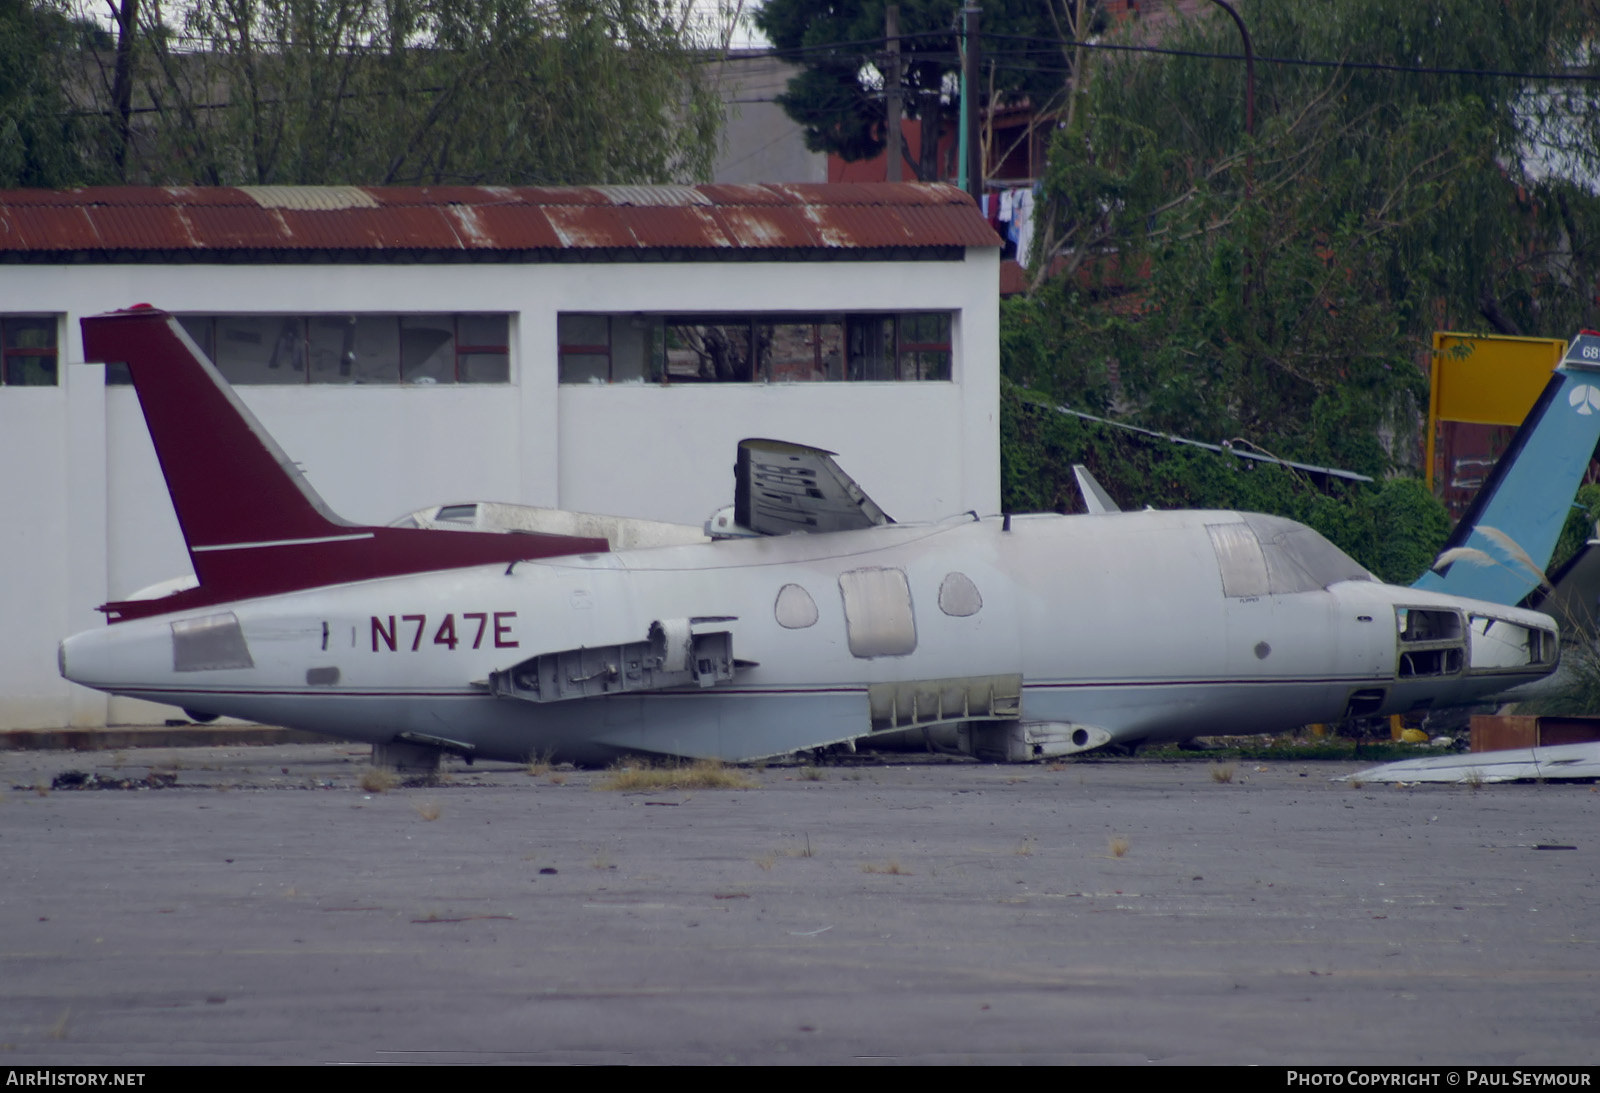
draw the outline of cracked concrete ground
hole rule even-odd
[[[1239,762],[1225,783],[1205,763],[1075,762],[1048,769],[931,762],[764,768],[752,790],[638,793],[600,791],[606,773],[452,765],[445,785],[371,792],[359,788],[367,748],[317,745],[0,753],[0,1064],[321,1063],[857,1063],[1597,1063],[1600,1016],[1600,794],[1588,785],[1386,788],[1330,784],[1352,764]],[[174,773],[170,788],[43,789],[69,769],[116,786]]]

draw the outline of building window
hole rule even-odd
[[[915,312],[817,315],[769,314],[642,314],[562,313],[556,322],[561,383],[647,383],[686,384],[758,382],[781,383],[843,381],[878,382],[947,380],[952,379],[951,312]]]
[[[503,384],[509,382],[509,317],[504,314],[354,314],[297,316],[179,315],[179,323],[229,382],[237,385],[326,384]],[[124,374],[107,382],[128,382]]]
[[[0,384],[8,386],[56,386],[58,382],[58,321],[56,317],[34,316],[0,316],[0,350],[3,354],[3,365],[0,369]]]

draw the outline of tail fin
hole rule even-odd
[[[1540,584],[1600,436],[1600,333],[1584,331],[1571,343],[1561,364],[1451,536],[1435,568],[1414,583],[1414,587],[1509,605],[1519,603]]]
[[[365,579],[608,549],[606,540],[563,536],[446,532],[356,525],[334,514],[190,338],[169,314],[142,304],[129,310],[82,320],[85,360],[128,366],[200,587],[156,599],[113,602],[101,607],[115,621]]]

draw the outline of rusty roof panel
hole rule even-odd
[[[272,212],[283,224],[283,241],[278,245],[293,250],[318,250],[459,249],[459,240],[437,209],[412,207],[388,209],[303,210],[279,209]]]
[[[11,229],[3,238],[6,249],[23,251],[92,250],[100,248],[99,236],[90,218],[88,209],[32,206],[15,206],[0,212],[0,218],[7,222]]]
[[[184,211],[194,240],[190,245],[216,249],[269,248],[294,246],[281,216],[277,212],[256,206],[248,207],[211,205],[193,207]],[[160,247],[161,242],[151,242],[151,247]],[[146,213],[152,210],[139,210]]]
[[[680,207],[676,208],[626,208],[615,210],[619,221],[626,224],[639,246],[650,248],[684,248],[729,247],[736,245],[711,214],[712,209],[700,207]]]
[[[635,248],[637,244],[626,222],[615,209],[556,207],[546,207],[545,212],[563,247],[582,248]]]
[[[375,204],[381,207],[468,205],[479,205],[518,200],[516,187],[480,187],[451,185],[424,187],[364,187],[365,192]]]
[[[475,211],[477,221],[496,247],[513,250],[534,250],[557,249],[565,245],[547,215],[549,209],[527,204],[478,206]]]
[[[755,206],[741,207],[726,207],[716,210],[716,216],[736,246],[747,248],[813,248],[824,245],[822,237],[797,211],[787,208],[766,208]]]
[[[716,205],[729,206],[758,205],[762,206],[796,204],[795,200],[774,187],[760,184],[706,184],[697,188]]]
[[[50,253],[80,251],[371,252],[390,250],[454,252],[536,251],[561,249],[682,250],[792,249],[889,250],[998,246],[998,240],[966,195],[950,186],[902,183],[561,187],[112,187],[57,191],[0,191],[0,253]]]
[[[572,186],[568,187],[518,187],[514,192],[519,200],[529,205],[546,206],[609,206],[615,203],[598,187]]]
[[[789,183],[771,184],[771,188],[790,196],[797,204],[833,206],[965,205],[975,210],[975,205],[963,191],[947,184],[895,183]]]
[[[896,209],[842,205],[822,208],[811,206],[802,210],[815,227],[825,246],[832,247],[858,246],[875,248],[913,246],[918,244],[905,226]]]
[[[199,245],[185,217],[187,210],[176,206],[137,207],[121,206],[106,206],[87,210],[103,250],[145,250],[166,246],[188,249]]]
[[[986,219],[971,205],[952,204],[944,207],[901,207],[898,211],[900,218],[914,238],[936,238],[942,240],[941,244],[976,248],[1001,246],[1001,240]]]

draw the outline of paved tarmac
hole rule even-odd
[[[0,751],[0,1065],[170,1063],[1266,1063],[1593,1064],[1600,1061],[1600,794],[1587,785],[1384,788],[1331,784],[1351,763],[1236,763],[1226,783],[1205,763],[1075,762],[1053,769],[936,762],[756,770],[754,790],[638,793],[598,790],[605,772],[530,773],[513,765],[452,766],[448,785],[373,793],[358,788],[365,747],[321,744],[102,752]],[[172,781],[170,788],[40,790],[71,768],[110,782]]]

